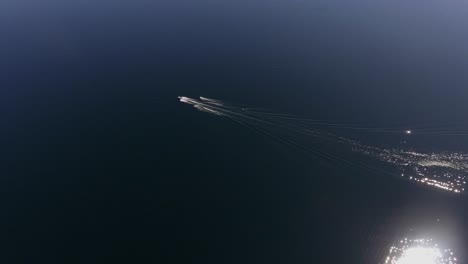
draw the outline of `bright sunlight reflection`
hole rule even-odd
[[[403,255],[398,259],[397,258],[396,264],[438,264],[439,262],[438,260],[442,257],[441,254],[438,249],[434,248],[425,248],[417,247],[415,248],[410,248],[404,251]]]
[[[386,259],[385,264],[457,264],[457,259],[451,250],[447,248],[445,249],[441,248],[436,242],[431,239],[411,239],[405,238],[390,248],[389,254]]]

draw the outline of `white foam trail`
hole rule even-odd
[[[190,98],[182,96],[180,96],[178,97],[180,102],[186,103],[189,104],[193,104],[190,102]]]
[[[197,104],[195,104],[194,107],[200,111],[209,113],[217,115],[223,116],[224,114],[218,111],[211,109],[207,107],[202,106]]]
[[[214,99],[213,99],[205,97],[200,96],[199,98],[204,101],[213,102],[218,102],[218,103],[222,101]]]

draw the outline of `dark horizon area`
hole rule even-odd
[[[414,127],[430,124],[435,127],[455,126],[467,132],[468,64],[468,4],[462,1],[288,1],[284,0],[216,1],[45,1],[8,0],[0,2],[0,87],[1,205],[2,263],[336,263],[383,264],[391,246],[406,237],[431,238],[452,249],[460,264],[467,263],[468,237],[467,194],[456,194],[342,164],[336,164],[312,157],[245,128],[226,118],[196,111],[178,100],[178,96],[217,98],[234,104],[307,118],[384,126],[397,124]],[[468,136],[421,136],[410,142],[417,151],[468,153]],[[370,138],[357,134],[356,138],[394,147],[399,147],[385,138]]]

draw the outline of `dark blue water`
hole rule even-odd
[[[468,111],[468,81],[465,71],[468,64],[466,20],[468,10],[464,2],[350,1],[67,1],[7,1],[0,3],[0,94],[1,138],[1,239],[5,243],[0,258],[3,263],[336,263],[381,263],[392,243],[413,231],[422,236],[431,236],[449,245],[463,262],[468,239],[466,198],[353,168],[332,165],[319,159],[313,159],[224,119],[196,112],[177,101],[177,95],[205,96],[307,117],[377,124],[465,124]],[[427,138],[426,148],[449,149],[468,152],[468,143],[464,137],[439,141]]]

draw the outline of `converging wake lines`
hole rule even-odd
[[[403,137],[414,137],[419,135],[434,136],[468,136],[468,131],[451,127],[445,127],[427,126],[410,129],[406,127],[391,126],[385,127],[303,118],[291,115],[274,113],[247,107],[240,107],[228,104],[220,100],[203,97],[196,99],[183,96],[179,96],[179,101],[188,104],[200,111],[224,117],[252,130],[269,137],[278,142],[300,150],[308,154],[333,162],[366,170],[373,173],[402,177],[412,182],[436,188],[454,193],[461,193],[465,191],[466,181],[466,176],[468,172],[468,154],[453,152],[430,153],[418,152],[408,148],[397,147],[389,148],[366,144],[352,138],[339,135],[336,131],[346,133],[351,132],[355,134],[379,134]],[[347,151],[359,155],[344,155]],[[383,165],[375,166],[378,161]],[[375,162],[368,162],[369,158]]]

